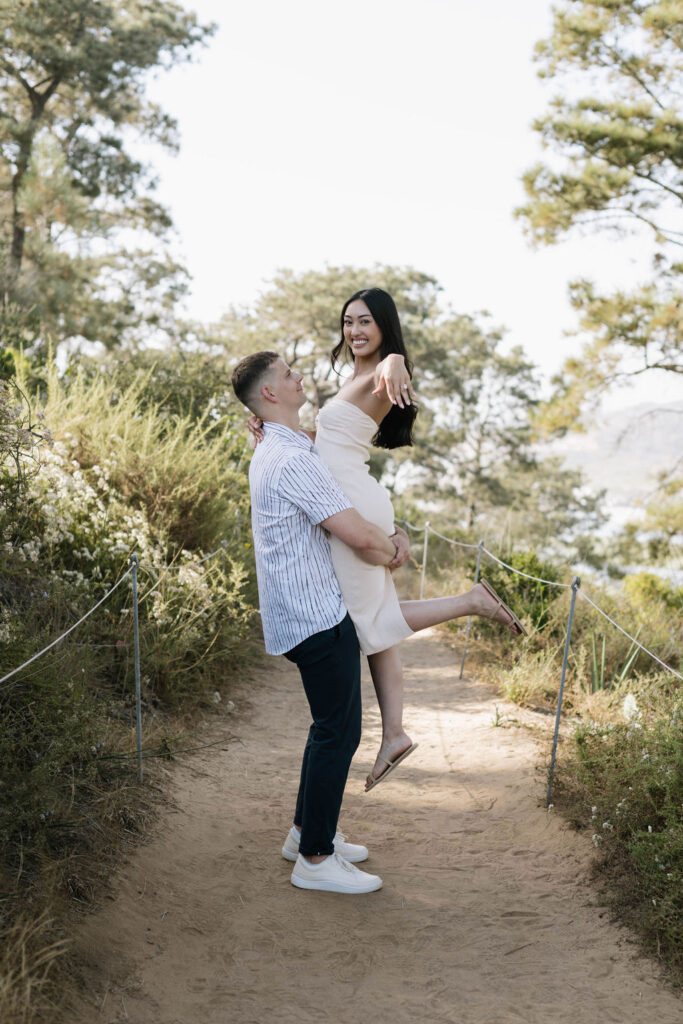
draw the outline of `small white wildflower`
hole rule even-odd
[[[650,825],[648,825],[647,829],[648,833],[652,833],[652,826]]]
[[[632,723],[640,721],[641,716],[641,712],[638,707],[636,699],[634,695],[630,693],[625,696],[623,703],[622,712],[624,718],[627,723]]]
[[[598,834],[593,834],[592,836],[592,840],[593,844],[597,847],[602,844],[602,836]]]
[[[602,823],[602,829],[608,831],[609,831],[613,830],[613,826],[611,822],[610,821],[606,821]]]

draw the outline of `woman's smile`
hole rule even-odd
[[[379,357],[382,339],[381,332],[365,302],[359,299],[350,303],[345,310],[343,325],[344,339],[354,354],[370,357],[376,353]]]

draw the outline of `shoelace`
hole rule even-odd
[[[358,869],[339,854],[335,853],[333,855],[340,866],[345,870],[350,873],[354,873],[358,871]]]

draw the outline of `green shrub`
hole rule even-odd
[[[559,588],[553,587],[552,583],[562,582],[565,572],[555,565],[538,557],[532,550],[513,550],[505,560],[518,572],[549,581],[549,583],[539,582],[514,573],[485,556],[482,558],[481,573],[501,596],[534,632],[542,630],[549,623],[551,607],[561,592]]]
[[[648,682],[640,678],[636,684],[637,694],[623,694],[620,719],[600,725],[593,722],[579,723],[564,746],[556,770],[556,792],[559,802],[577,822],[591,827],[594,845],[600,849],[605,878],[618,906],[654,950],[658,951],[683,976],[683,728],[683,696],[670,677],[661,674]]]

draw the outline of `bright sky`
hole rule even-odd
[[[161,175],[159,197],[170,207],[178,232],[178,249],[194,278],[189,314],[206,321],[217,319],[230,304],[250,304],[278,268],[323,269],[326,264],[372,265],[377,262],[413,266],[436,277],[444,288],[444,301],[459,312],[490,311],[494,322],[508,327],[507,344],[519,344],[549,375],[579,343],[562,335],[575,321],[567,300],[567,281],[584,275],[606,287],[627,286],[646,276],[650,248],[645,237],[617,243],[594,235],[533,252],[511,212],[523,199],[520,174],[542,155],[531,121],[544,112],[555,85],[539,81],[531,56],[535,41],[549,34],[551,0],[348,0],[343,4],[320,0],[254,0],[232,4],[215,0],[184,0],[204,22],[216,21],[220,29],[194,64],[158,76],[150,92],[180,123],[181,154],[171,159],[155,149],[147,154]],[[652,382],[611,400],[610,406],[674,398],[673,384]]]

